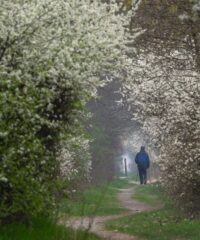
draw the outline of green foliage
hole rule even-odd
[[[76,95],[78,94],[76,90],[64,89],[57,90],[56,95],[53,91],[53,85],[43,82],[40,86],[31,81],[27,82],[23,79],[14,78],[5,80],[0,83],[0,118],[0,196],[0,219],[6,222],[21,219],[25,220],[31,217],[44,212],[48,215],[54,207],[54,195],[59,189],[57,188],[61,181],[66,186],[67,181],[59,180],[60,167],[59,162],[56,158],[57,149],[61,138],[64,139],[71,131],[73,137],[78,134],[82,133],[82,129],[80,126],[81,117],[77,118],[76,124],[72,124],[70,118],[76,118],[76,114],[80,107]],[[70,123],[71,129],[66,126]],[[73,131],[73,127],[79,130]],[[76,146],[78,150],[80,144]]]
[[[8,218],[11,214],[15,218],[25,217],[25,218],[40,212],[43,209],[48,207],[52,201],[49,195],[51,184],[47,184],[50,172],[53,176],[56,166],[53,160],[54,154],[48,150],[43,142],[43,137],[39,135],[39,131],[49,122],[47,117],[41,115],[40,111],[43,106],[41,99],[48,93],[47,91],[41,92],[31,84],[27,86],[17,79],[13,78],[13,79],[1,82],[0,91],[0,102],[2,103],[0,106],[0,157],[1,164],[0,173],[0,195],[2,196],[0,200],[0,219]]]
[[[104,215],[116,214],[121,212],[125,210],[120,207],[120,204],[117,199],[117,194],[120,188],[121,188],[127,185],[127,181],[126,179],[122,180],[117,179],[109,183],[106,183],[102,185],[97,187],[93,187],[88,190],[86,190],[82,193],[78,193],[71,199],[64,199],[61,203],[60,209],[61,213],[64,213],[69,215],[80,216]]]
[[[44,218],[38,218],[33,220],[31,224],[29,226],[24,224],[12,224],[1,227],[0,228],[0,240],[54,240],[87,240],[96,240],[100,239],[100,238],[94,235],[84,231],[78,231],[80,230],[75,231],[71,229],[67,228],[63,226],[60,226],[53,222]]]

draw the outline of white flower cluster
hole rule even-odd
[[[122,17],[115,15],[116,5],[112,4],[108,12],[108,4],[101,4],[100,1],[92,1],[87,0],[77,1],[79,0],[67,1],[62,0],[56,1],[48,0],[27,2],[21,1],[6,1],[0,0],[0,48],[1,76],[7,79],[8,86],[12,86],[12,81],[10,78],[24,79],[26,83],[33,78],[31,70],[37,70],[37,74],[33,80],[38,83],[48,78],[54,84],[54,88],[58,85],[62,87],[70,87],[76,82],[80,88],[81,88],[95,96],[97,86],[102,86],[103,82],[96,77],[98,72],[113,67],[113,62],[117,61],[121,54],[120,45],[124,45],[124,34]],[[12,71],[7,71],[8,68],[12,68]]]
[[[63,141],[60,148],[61,149],[58,153],[57,160],[59,161],[60,165],[60,176],[69,180],[67,181],[71,181],[75,179],[81,180],[85,179],[89,180],[90,178],[91,163],[90,148],[90,142],[82,135],[83,136],[71,137],[66,141]]]

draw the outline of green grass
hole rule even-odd
[[[136,186],[135,188],[135,192],[133,196],[133,198],[137,200],[145,203],[152,206],[156,206],[161,204],[164,200],[165,195],[163,190],[160,184],[151,184],[147,185]]]
[[[119,189],[124,187],[128,185],[128,180],[126,179],[117,179],[109,183],[107,183],[97,187],[93,187],[89,189],[84,191],[83,193],[79,193],[74,199],[65,199],[64,198],[62,202],[61,201],[60,212],[71,216],[83,216],[102,215],[106,215],[117,214],[125,210],[120,207],[120,204],[117,199],[117,195],[119,191]]]
[[[173,208],[169,202],[169,200],[165,200],[162,193],[163,193],[161,188],[155,186],[147,185],[145,186],[141,186],[136,189],[136,197],[137,199],[154,206],[159,202],[160,203],[162,202],[166,204],[162,209],[156,210],[149,212],[140,213],[126,217],[123,217],[119,219],[107,222],[106,227],[113,230],[118,231],[132,235],[138,236],[145,240],[200,240],[200,220],[193,220],[185,219]]]
[[[67,228],[63,226],[59,226],[52,222],[48,220],[44,219],[35,219],[30,226],[28,226],[24,224],[12,224],[8,225],[0,226],[0,240],[100,240],[100,238],[92,234],[90,234],[84,231],[75,231],[71,229]]]

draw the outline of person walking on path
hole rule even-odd
[[[145,147],[143,146],[141,146],[141,151],[136,154],[135,161],[137,165],[140,179],[140,184],[146,184],[147,182],[147,169],[149,168],[150,164],[149,156],[148,155],[146,151],[145,152]]]

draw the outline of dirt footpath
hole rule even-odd
[[[122,233],[105,229],[104,225],[106,221],[111,220],[112,220],[125,216],[140,212],[149,211],[156,209],[146,204],[132,199],[132,197],[134,193],[134,187],[133,187],[125,189],[121,189],[119,195],[118,193],[118,198],[121,204],[121,207],[127,209],[127,211],[123,213],[118,215],[102,216],[87,217],[77,218],[71,218],[67,220],[62,220],[61,223],[65,225],[74,229],[85,229],[107,240],[139,240],[140,238],[132,236]]]

